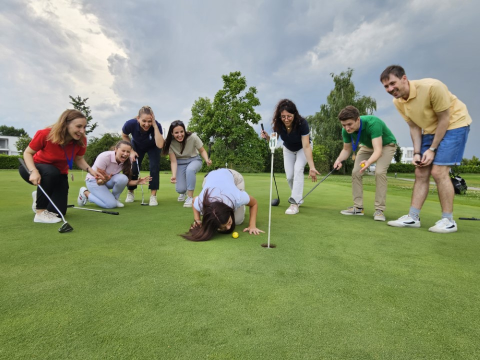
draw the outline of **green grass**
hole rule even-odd
[[[267,235],[253,236],[242,234],[235,240],[225,234],[205,243],[192,243],[179,238],[192,221],[191,210],[182,208],[167,174],[162,173],[158,207],[140,207],[138,190],[135,204],[126,204],[117,216],[70,209],[66,218],[75,230],[67,234],[58,233],[59,224],[34,224],[30,194],[34,188],[23,181],[15,171],[0,171],[2,182],[0,212],[2,221],[0,247],[0,359],[446,359],[478,359],[480,355],[480,306],[480,243],[478,236],[480,221],[459,221],[459,233],[442,235],[426,231],[439,218],[440,210],[434,189],[422,209],[422,229],[396,229],[372,220],[374,192],[373,177],[365,177],[366,217],[342,217],[338,211],[351,205],[351,186],[348,176],[331,176],[311,194],[296,216],[284,215],[289,194],[283,173],[276,176],[282,204],[272,208],[272,241],[278,248],[266,250],[259,245],[267,241]],[[258,228],[268,230],[269,174],[245,175],[247,191],[259,201]],[[408,212],[412,183],[389,179],[387,221]],[[455,198],[455,216],[480,217],[479,197],[463,198]],[[70,183],[70,202],[74,203],[82,182],[77,172],[76,181]],[[306,182],[306,192],[314,185]]]

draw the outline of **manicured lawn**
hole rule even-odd
[[[34,224],[31,208],[31,192],[34,188],[19,178],[17,171],[0,171],[2,183],[0,209],[1,224],[0,257],[0,359],[478,359],[480,355],[479,337],[480,299],[480,221],[459,221],[459,233],[439,235],[427,231],[439,219],[440,209],[434,189],[422,210],[422,229],[398,229],[373,221],[374,177],[365,178],[366,217],[341,216],[338,211],[352,204],[349,177],[332,175],[307,198],[298,215],[286,216],[288,193],[283,173],[277,175],[281,204],[272,209],[272,241],[278,248],[266,250],[259,245],[267,241],[267,235],[253,236],[242,234],[236,239],[223,235],[203,243],[190,243],[177,235],[187,230],[192,220],[191,209],[182,208],[167,173],[162,173],[158,207],[142,207],[138,190],[136,202],[118,210],[119,216],[70,209],[66,218],[75,231],[65,234],[58,233],[59,224]],[[246,174],[246,190],[259,201],[258,227],[267,230],[270,174]],[[408,213],[412,183],[389,178],[387,221]],[[455,199],[455,216],[480,217],[480,201],[477,195]],[[70,183],[70,201],[74,203],[82,182],[80,173],[76,172],[75,181]],[[305,194],[314,184],[306,183]]]

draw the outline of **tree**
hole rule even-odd
[[[0,135],[7,136],[15,136],[17,137],[26,136],[24,135],[28,136],[27,132],[22,128],[20,129],[18,129],[12,126],[0,125]]]
[[[88,164],[93,165],[96,158],[99,154],[105,151],[112,150],[118,141],[122,140],[122,137],[120,135],[113,133],[106,133],[99,138],[93,137],[89,139],[86,151],[84,157]]]
[[[353,105],[359,110],[360,114],[372,114],[376,107],[376,103],[375,99],[365,96],[360,96],[359,92],[355,90],[355,87],[351,79],[354,70],[349,68],[346,72],[342,72],[338,75],[331,73],[335,85],[334,88],[327,97],[327,104],[321,104],[319,112],[312,116],[307,117],[307,121],[311,124],[312,136],[315,144],[324,146],[326,160],[328,164],[330,170],[343,147],[343,140],[341,135],[342,127],[340,122],[337,117],[340,111],[348,105]],[[353,163],[349,158],[342,169],[346,170],[353,167]]]
[[[250,87],[246,91],[247,85],[246,78],[241,76],[241,72],[234,72],[222,76],[224,84],[223,89],[218,91],[212,103],[209,98],[200,98],[192,105],[192,117],[187,129],[197,133],[205,145],[212,143],[212,159],[214,167],[224,167],[226,163],[232,168],[242,171],[251,172],[262,171],[267,150],[263,141],[254,130],[251,124],[257,124],[261,119],[260,115],[256,113],[254,107],[260,105],[260,101],[256,96],[257,91],[255,87]]]
[[[394,159],[396,163],[401,163],[402,158],[403,154],[403,151],[401,149],[399,144],[397,144],[396,150],[394,155]]]
[[[21,136],[20,136],[18,140],[15,144],[16,147],[19,154],[23,154],[23,153],[28,146],[32,139],[28,134],[26,134]]]
[[[86,105],[88,98],[82,99],[79,95],[75,98],[70,95],[69,96],[71,100],[70,104],[72,104],[74,108],[75,109],[83,113],[86,117],[87,122],[86,135],[87,135],[95,130],[95,129],[98,125],[98,123],[91,123],[92,119],[90,107]]]

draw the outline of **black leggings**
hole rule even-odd
[[[58,168],[52,165],[34,163],[41,176],[40,185],[64,216],[67,210],[68,194],[69,187],[67,174],[61,174]],[[37,191],[37,200],[36,205],[37,209],[47,209],[49,212],[58,213],[58,212],[39,188]],[[19,171],[22,178],[28,183],[33,185],[29,180],[30,175],[23,166],[20,166]]]

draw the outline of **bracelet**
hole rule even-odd
[[[91,167],[87,167],[85,171],[88,173],[90,172],[88,171],[90,168]]]
[[[202,223],[202,220],[195,220],[194,218],[194,222],[198,224],[198,223]]]
[[[423,154],[419,153],[414,153],[414,157],[416,155],[420,155],[421,156]]]

